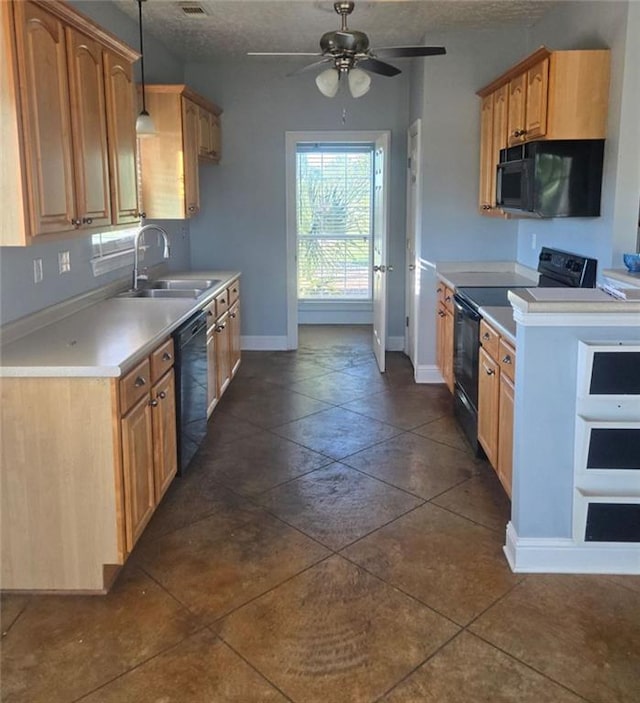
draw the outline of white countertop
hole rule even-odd
[[[503,287],[536,285],[538,278],[538,273],[534,270],[513,262],[501,261],[494,262],[442,262],[436,263],[436,273],[439,279],[452,289],[464,286],[470,286],[487,287],[496,286]]]
[[[11,377],[117,377],[139,360],[147,355],[183,322],[208,303],[240,273],[231,271],[172,272],[170,278],[199,278],[220,279],[221,283],[196,299],[138,298],[110,298],[85,308],[0,348],[0,376]]]
[[[629,271],[626,269],[605,269],[601,272],[603,276],[610,279],[623,287],[627,286],[640,288],[640,272],[633,273]]]
[[[510,291],[508,297],[514,309],[527,313],[623,313],[638,317],[637,324],[640,325],[640,301],[630,301],[617,299],[597,288],[524,288]]]

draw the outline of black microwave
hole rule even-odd
[[[496,182],[496,202],[500,209],[517,214],[544,218],[559,217],[596,217],[600,215],[600,209],[604,146],[604,140],[551,140],[532,142],[501,150]]]

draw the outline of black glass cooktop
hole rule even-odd
[[[519,286],[513,286],[509,287],[462,287],[456,289],[456,293],[475,309],[482,307],[496,306],[503,307],[511,305],[508,299],[508,291],[514,289],[519,288]],[[520,288],[529,287],[536,287],[532,281],[531,286],[520,286]]]

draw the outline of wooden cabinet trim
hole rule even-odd
[[[148,395],[151,387],[151,373],[149,359],[144,359],[125,375],[121,380],[119,386],[121,409],[121,413],[126,413],[129,409],[135,403],[142,397]]]
[[[553,52],[543,46],[523,59],[518,63],[511,67],[497,78],[487,85],[475,92],[477,96],[484,97],[494,92],[502,86],[508,83],[513,78],[524,73],[530,68],[546,58],[550,57]]]
[[[185,84],[149,84],[145,86],[145,92],[163,94],[161,93],[183,96],[217,116],[221,115],[223,111],[220,107],[211,101],[205,98]]]

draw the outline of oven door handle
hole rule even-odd
[[[454,294],[454,304],[456,311],[462,315],[475,321],[479,321],[482,319],[481,315],[472,308],[464,301]]]

